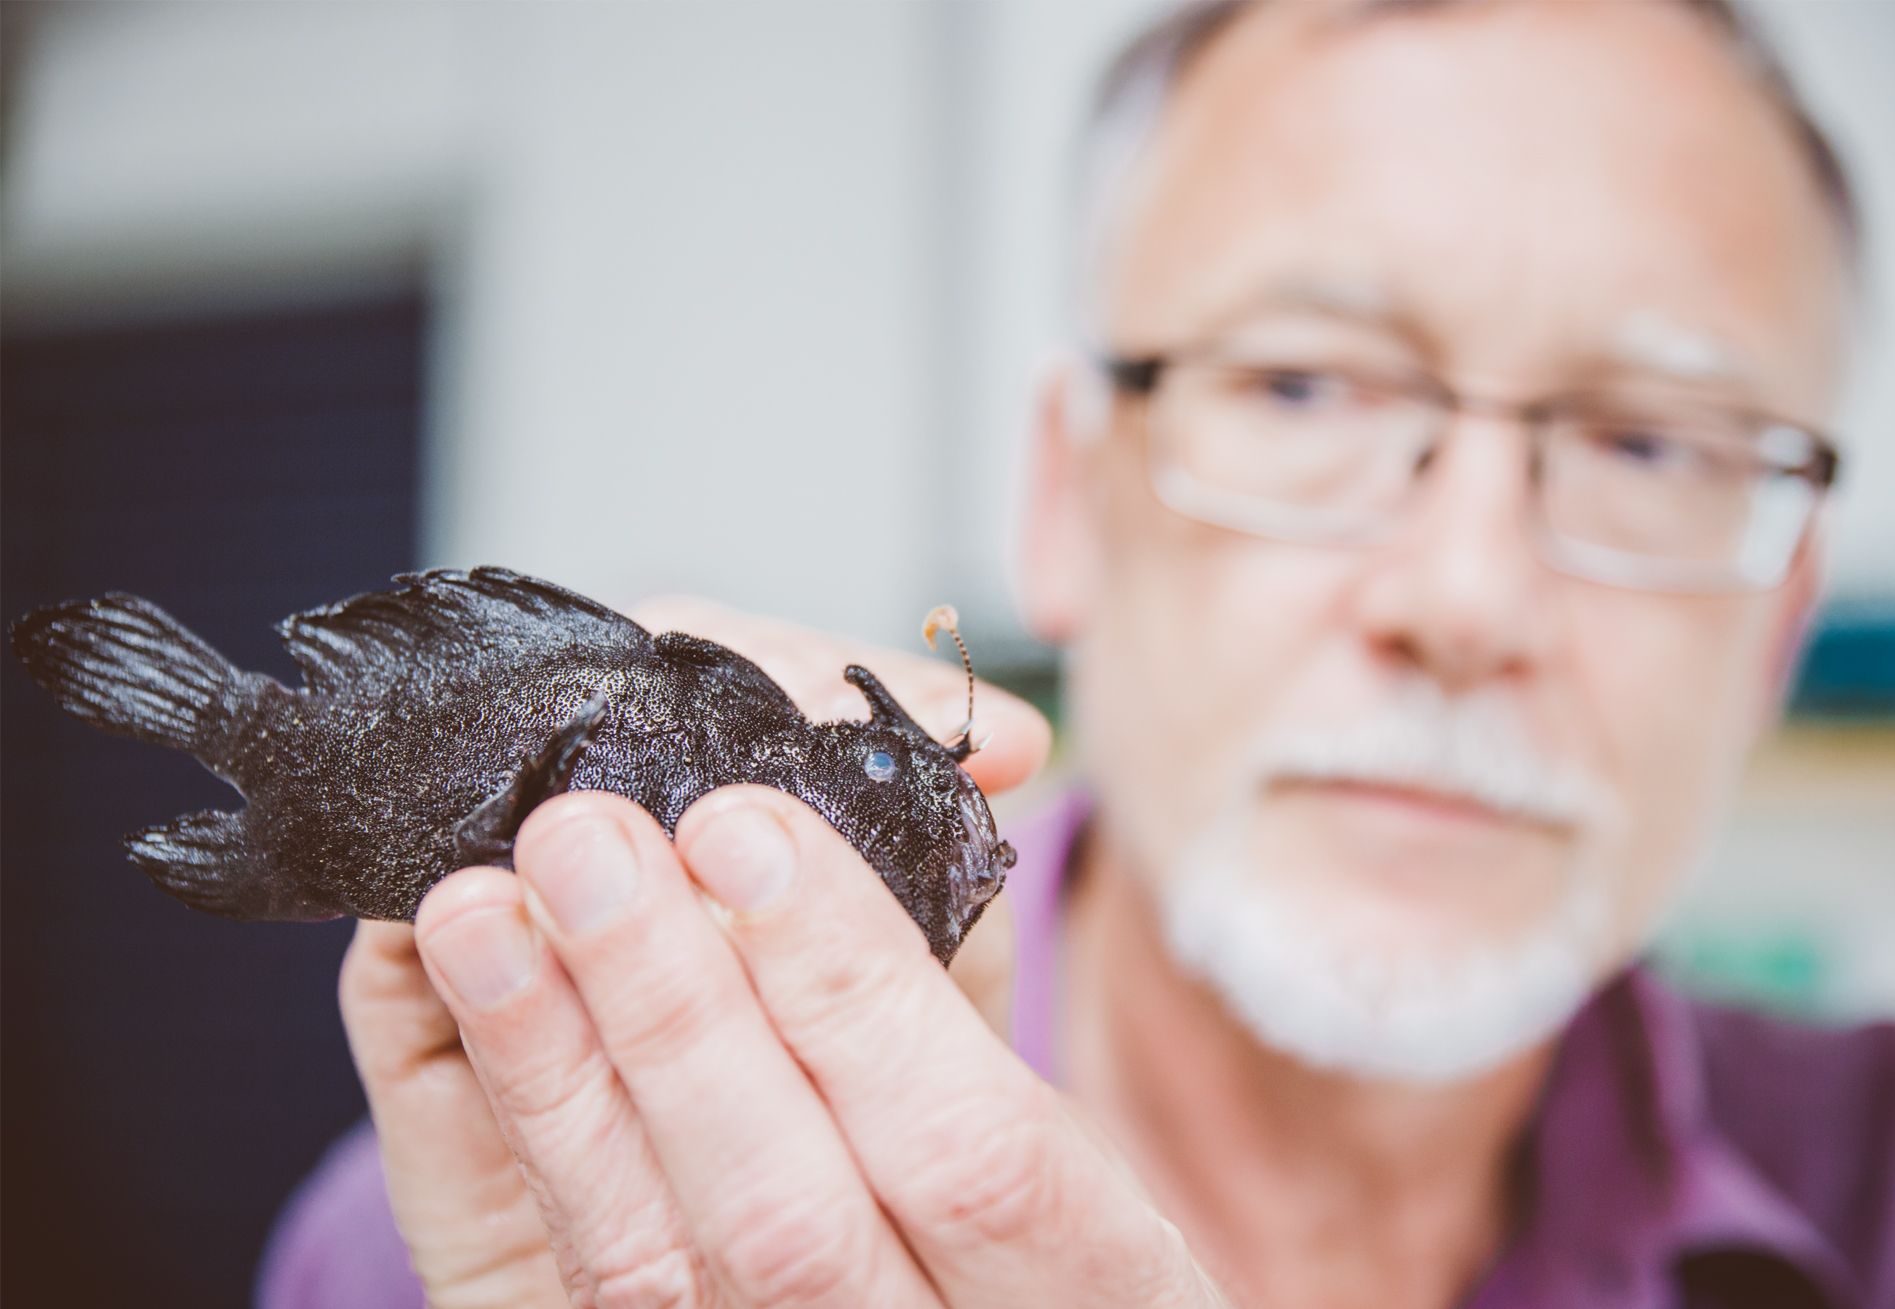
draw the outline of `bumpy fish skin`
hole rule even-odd
[[[122,593],[35,611],[13,625],[12,642],[34,677],[70,712],[101,729],[190,752],[250,801],[242,811],[200,813],[128,836],[130,854],[163,890],[204,911],[246,920],[411,919],[427,890],[453,869],[474,862],[509,863],[512,838],[530,808],[563,789],[605,789],[636,800],[671,833],[685,808],[713,787],[740,782],[768,784],[810,803],[876,869],[946,964],[1000,885],[1014,857],[956,751],[925,733],[865,668],[846,671],[871,707],[868,721],[811,722],[757,665],[720,645],[681,633],[653,635],[627,617],[558,586],[495,567],[401,575],[398,590],[370,593],[283,620],[277,630],[305,676],[301,689],[234,667],[154,604]]]

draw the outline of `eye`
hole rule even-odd
[[[1605,443],[1614,454],[1629,462],[1657,465],[1676,462],[1682,452],[1676,443],[1652,432],[1635,429],[1625,429],[1606,433]]]
[[[1295,405],[1306,404],[1323,394],[1325,380],[1311,372],[1286,370],[1264,375],[1263,383],[1266,393],[1272,398],[1283,403]]]
[[[1640,473],[1691,475],[1720,471],[1721,460],[1713,443],[1676,431],[1677,423],[1668,423],[1664,418],[1644,419],[1635,416],[1599,421],[1587,434],[1595,452],[1616,466]]]
[[[1358,399],[1357,391],[1342,374],[1315,369],[1293,368],[1261,369],[1254,378],[1261,398],[1270,406],[1283,411],[1300,412],[1335,408]]]
[[[891,754],[880,750],[870,751],[864,760],[864,771],[871,780],[881,782],[890,780],[895,776],[897,769],[896,761]]]

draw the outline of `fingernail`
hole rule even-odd
[[[756,805],[742,805],[715,816],[692,844],[687,857],[692,870],[706,890],[734,912],[758,911],[784,896],[792,879],[795,866],[794,848],[787,831],[773,814]]]
[[[631,899],[637,871],[636,859],[626,834],[615,822],[592,815],[574,815],[543,837],[530,871],[533,888],[563,930],[576,936],[592,930],[613,918]]]
[[[532,978],[537,962],[537,952],[526,925],[512,909],[476,911],[454,919],[430,934],[425,943],[426,955],[450,986],[468,1005],[478,1010],[490,1010],[524,988]]]

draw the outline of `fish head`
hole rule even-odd
[[[968,931],[1000,889],[1016,853],[999,835],[987,800],[952,748],[923,731],[867,671],[853,667],[848,674],[869,701],[873,715],[867,722],[843,721],[827,725],[823,765],[811,771],[821,780],[819,794],[807,796],[881,876],[925,934],[934,953],[943,963],[950,961]]]

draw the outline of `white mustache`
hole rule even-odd
[[[1450,697],[1431,682],[1410,682],[1397,691],[1371,715],[1337,727],[1284,729],[1264,734],[1250,755],[1253,779],[1260,787],[1288,781],[1339,781],[1410,788],[1451,799],[1469,801],[1505,815],[1557,826],[1583,826],[1599,821],[1605,813],[1605,787],[1584,770],[1546,757],[1536,746],[1512,700],[1491,690]]]

